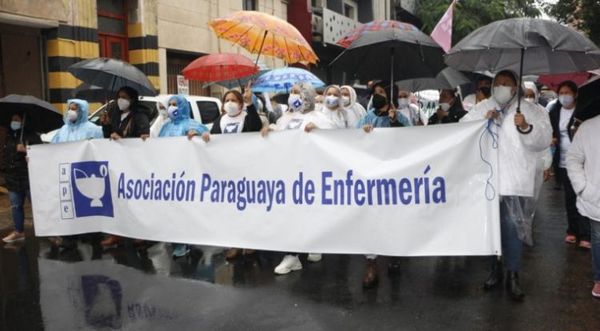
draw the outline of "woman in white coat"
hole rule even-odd
[[[348,85],[342,85],[341,88],[341,104],[344,109],[346,113],[346,117],[348,122],[348,126],[352,128],[356,128],[357,124],[367,113],[364,107],[357,102],[357,96],[356,92],[354,88]]]
[[[550,145],[552,132],[548,116],[539,111],[535,105],[522,99],[519,113],[517,109],[518,77],[513,71],[500,71],[493,80],[492,97],[476,105],[461,121],[467,121],[487,119],[493,120],[496,125],[491,125],[491,130],[496,131],[499,151],[498,164],[498,192],[500,196],[500,214],[502,249],[507,271],[507,289],[514,300],[519,301],[523,300],[524,294],[520,287],[518,273],[521,266],[523,227],[523,219],[522,198],[533,197],[535,188],[536,165],[538,161],[538,155]],[[502,283],[503,275],[503,267],[499,260],[494,258],[492,272],[484,285],[486,289],[496,288]]]
[[[322,112],[316,109],[316,92],[310,83],[304,82],[296,84],[292,87],[288,100],[288,110],[278,119],[276,123],[262,129],[261,133],[264,137],[271,131],[298,130],[302,130],[308,133],[316,129],[332,129],[336,127]],[[297,253],[290,252],[285,254],[281,262],[274,268],[274,273],[281,275],[302,269],[302,264]],[[306,259],[311,262],[318,262],[322,258],[321,254],[315,253],[310,253]]]
[[[597,116],[582,123],[575,135],[566,158],[568,175],[574,190],[577,195],[577,209],[582,216],[589,218],[591,227],[591,244],[592,260],[594,275],[594,286],[591,294],[596,298],[600,298],[600,153],[598,147],[598,143],[600,140],[600,116]]]

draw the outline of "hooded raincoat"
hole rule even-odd
[[[547,149],[551,142],[552,132],[548,115],[541,111],[538,106],[521,99],[521,112],[529,124],[533,126],[531,132],[526,134],[520,133],[514,124],[514,118],[517,113],[517,99],[516,94],[507,105],[501,106],[493,97],[483,101],[476,105],[471,112],[467,113],[460,121],[467,121],[482,120],[486,118],[487,112],[491,110],[497,110],[502,112],[496,121],[497,127],[491,127],[498,133],[499,162],[498,160],[499,195],[511,196],[534,197],[534,182],[539,153]]]
[[[169,116],[169,121],[164,124],[160,131],[159,137],[168,137],[185,136],[191,129],[201,134],[208,131],[208,128],[202,124],[190,118],[191,109],[188,102],[183,95],[175,95],[170,98],[169,101],[175,100],[177,104],[177,110],[174,114]]]
[[[313,123],[320,129],[332,129],[336,126],[320,111],[315,111],[316,105],[316,93],[313,87],[308,83],[299,83],[294,87],[299,87],[302,105],[302,110],[294,111],[290,106],[277,121],[276,123],[271,125],[270,128],[276,131],[290,130],[297,129],[304,130],[307,124]]]
[[[350,85],[345,85],[340,88],[344,91],[344,89],[348,91],[350,96],[349,104],[343,106],[346,113],[346,117],[348,122],[348,126],[351,128],[356,128],[357,125],[361,118],[363,118],[367,113],[363,106],[357,102],[357,96],[356,91]]]
[[[88,120],[89,106],[87,101],[79,99],[71,99],[67,101],[68,106],[73,103],[77,104],[77,120],[73,123],[68,120],[67,116],[67,112],[65,112],[65,124],[56,134],[52,139],[52,143],[57,143],[77,141],[88,139],[98,139],[104,137],[102,127],[95,125]]]

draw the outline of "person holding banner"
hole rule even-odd
[[[68,105],[68,109],[65,113],[65,123],[52,139],[52,143],[58,143],[76,141],[91,139],[99,139],[103,138],[103,133],[102,128],[96,125],[88,120],[89,105],[87,101],[79,99],[71,99],[67,101]]]
[[[3,160],[2,167],[5,179],[5,185],[7,189],[12,213],[12,217],[14,225],[14,231],[7,236],[3,238],[3,242],[8,243],[25,240],[24,225],[25,216],[24,209],[25,198],[31,200],[30,195],[29,180],[27,160],[27,146],[42,143],[39,135],[24,127],[23,115],[19,113],[12,114],[9,130],[6,136],[3,152]]]
[[[493,81],[492,98],[481,102],[462,118],[461,121],[487,120],[491,123],[483,134],[490,136],[498,148],[498,192],[500,196],[500,220],[502,251],[507,272],[507,290],[514,301],[522,301],[525,297],[520,285],[519,278],[524,238],[531,236],[531,228],[526,225],[523,204],[523,199],[534,197],[536,170],[539,153],[545,150],[551,144],[552,132],[550,122],[547,115],[540,111],[537,106],[524,100],[518,84],[519,79],[516,73],[506,70],[498,73]],[[504,276],[503,266],[500,259],[493,257],[491,274],[483,285],[486,290],[497,288],[502,282]]]
[[[392,85],[384,81],[373,84],[372,91],[371,90],[372,98],[371,107],[365,116],[359,120],[357,127],[362,128],[365,132],[369,132],[376,127],[407,127],[411,125],[409,120],[397,110],[398,88],[396,85]],[[389,96],[390,86],[392,90],[392,97]]]
[[[89,106],[87,101],[79,99],[71,99],[67,101],[68,107],[67,111],[65,113],[64,125],[59,130],[53,138],[51,143],[60,143],[78,141],[90,139],[103,139],[103,131],[101,127],[96,125],[88,120]],[[70,248],[76,246],[75,237],[70,236],[68,237],[56,237],[51,240],[53,245]]]
[[[600,300],[600,154],[598,151],[598,141],[600,141],[600,116],[597,116],[582,123],[575,135],[566,157],[568,175],[573,188],[577,195],[577,208],[580,214],[587,218],[591,227],[591,242],[592,264],[594,275],[594,285],[592,291],[592,296]]]
[[[114,140],[118,140],[124,138],[140,138],[144,140],[150,136],[150,121],[148,115],[151,111],[138,102],[139,95],[136,90],[128,86],[124,86],[118,90],[116,97],[116,101],[109,105],[110,108],[108,112],[103,114],[101,120],[104,137]],[[101,241],[101,246],[106,247],[112,247],[122,243],[122,238],[115,235],[109,235],[107,238]],[[135,240],[138,244],[142,242],[141,240]]]
[[[194,120],[190,116],[191,112],[189,103],[188,103],[184,95],[175,95],[170,98],[168,102],[168,106],[167,110],[170,121],[163,126],[158,137],[170,137],[187,136],[190,140],[195,136],[201,136],[205,142],[209,142],[210,137],[208,128],[202,124]],[[185,244],[173,244],[173,258],[178,258],[183,257],[189,254],[190,250],[189,246]]]
[[[236,134],[244,132],[258,132],[263,128],[263,123],[258,113],[257,104],[257,97],[253,95],[251,88],[251,82],[249,82],[243,95],[239,92],[235,90],[231,90],[225,93],[222,100],[222,114],[216,119],[210,132],[212,134]],[[255,250],[242,250],[238,248],[230,248],[225,254],[226,260],[232,260],[238,257],[241,253],[245,255],[253,254]]]
[[[258,132],[262,129],[263,125],[262,121],[258,113],[257,98],[251,93],[250,82],[246,87],[244,95],[235,90],[231,90],[225,93],[222,100],[222,111],[220,116],[216,119],[210,132],[212,134],[224,134],[248,132]]]
[[[372,107],[369,111],[359,122],[357,126],[368,133],[377,127],[398,127],[411,126],[409,119],[404,116],[401,112],[396,109],[395,105],[398,101],[398,89],[396,85],[392,85],[392,90],[393,96],[391,100],[387,95],[391,85],[383,81],[376,83],[372,86]],[[367,262],[362,283],[364,289],[374,288],[378,283],[378,274],[376,262],[377,255],[366,255]],[[389,271],[393,273],[399,270],[399,266],[396,260],[389,264]]]
[[[336,126],[321,112],[315,110],[317,93],[312,85],[306,82],[301,82],[292,87],[288,100],[289,108],[276,123],[262,129],[261,133],[265,138],[269,131],[298,130],[303,130],[308,133],[316,129],[332,129]],[[281,275],[302,269],[302,264],[297,253],[286,253],[279,265],[274,269],[274,273]],[[307,260],[311,262],[317,262],[322,259],[322,255],[315,253],[309,253]]]

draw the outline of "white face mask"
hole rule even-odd
[[[399,108],[404,108],[408,107],[409,103],[409,99],[407,98],[399,98],[398,101]]]
[[[238,103],[236,102],[231,101],[227,101],[224,106],[224,109],[228,115],[228,116],[233,117],[238,115],[241,111]]]
[[[69,109],[67,112],[67,118],[70,122],[74,122],[76,121],[78,116],[77,111],[76,111]]]
[[[440,107],[443,111],[447,112],[450,108],[452,106],[448,103],[440,103]]]
[[[566,107],[569,107],[573,104],[574,100],[573,96],[569,95],[561,95],[560,94],[559,99],[560,104]]]
[[[342,105],[345,106],[349,106],[350,104],[350,98],[346,96],[342,96],[341,99]]]
[[[167,110],[168,116],[171,119],[175,119],[178,115],[178,107],[176,106],[170,105]]]
[[[300,94],[290,94],[288,100],[288,105],[292,111],[301,111],[304,103],[302,99]]]
[[[501,105],[505,105],[509,103],[513,96],[512,88],[507,86],[497,86],[493,88],[493,93],[492,97]]]
[[[325,103],[328,108],[336,108],[339,104],[339,97],[332,95],[330,95],[325,98]]]
[[[530,97],[531,98],[525,98],[523,99],[529,102],[534,103],[535,103],[535,99]]]
[[[130,101],[126,99],[122,98],[120,98],[117,100],[117,104],[120,110],[123,111],[129,109],[130,103]]]

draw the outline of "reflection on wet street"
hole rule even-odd
[[[80,238],[75,249],[59,249],[51,246],[47,238],[34,238],[30,228],[28,241],[20,245],[5,245],[0,251],[0,295],[1,299],[0,330],[45,330],[115,329],[142,330],[169,329],[176,330],[348,330],[449,329],[472,330],[600,330],[600,302],[591,298],[591,254],[565,245],[562,241],[566,222],[563,215],[562,193],[546,185],[539,208],[535,232],[536,246],[525,251],[522,285],[527,295],[524,303],[513,303],[502,290],[486,293],[481,285],[487,275],[489,262],[487,257],[429,257],[400,259],[401,269],[398,275],[386,275],[387,258],[378,259],[381,280],[377,290],[363,290],[361,284],[365,262],[363,256],[325,255],[321,262],[309,263],[302,257],[304,269],[286,276],[275,276],[272,269],[280,261],[281,253],[259,252],[226,263],[223,248],[196,246],[189,257],[172,260],[170,244],[156,243],[142,249],[129,242],[118,248],[103,250],[96,235],[87,235]]]

